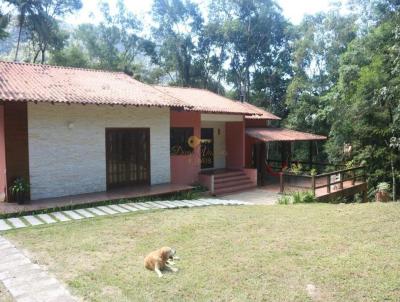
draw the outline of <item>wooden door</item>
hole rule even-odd
[[[129,128],[127,129],[106,129],[106,147],[107,181],[107,189],[137,185],[150,184],[150,129],[146,128]]]

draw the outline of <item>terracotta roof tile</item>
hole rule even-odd
[[[246,103],[243,104],[249,108],[249,109],[253,110],[258,113],[260,114],[258,115],[253,115],[247,116],[244,118],[249,119],[258,119],[277,120],[281,120],[281,118],[267,111],[252,104],[246,102]]]
[[[260,114],[250,107],[241,102],[232,100],[207,90],[194,88],[187,88],[167,86],[153,86],[157,89],[186,103],[190,106],[192,106],[191,110],[196,111],[215,113],[245,114],[246,115]]]
[[[5,101],[25,101],[46,102],[69,103],[97,104],[120,105],[153,106],[186,107],[185,103],[180,101],[173,97],[163,93],[149,85],[140,82],[123,73],[64,67],[22,63],[0,62],[0,100]]]
[[[265,142],[282,141],[306,141],[323,140],[327,140],[327,137],[319,135],[309,133],[301,132],[289,129],[281,128],[246,128],[246,135],[250,136],[257,139]]]

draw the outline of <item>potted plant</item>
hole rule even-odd
[[[386,182],[382,182],[377,185],[377,187],[375,196],[377,202],[387,202],[389,199],[390,198],[389,193],[390,187],[389,183]]]
[[[24,180],[25,179],[21,177],[17,177],[13,182],[9,189],[12,195],[12,199],[18,203],[19,204],[24,204],[27,200],[30,186],[28,182]]]

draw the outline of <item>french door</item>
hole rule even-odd
[[[123,129],[106,129],[106,150],[107,184],[107,189],[137,185],[150,184],[150,128],[125,128]]]

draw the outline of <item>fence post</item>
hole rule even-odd
[[[284,193],[284,185],[283,172],[280,172],[280,193]]]
[[[214,195],[215,189],[214,179],[214,175],[211,175],[211,185],[210,183],[211,189],[211,194]]]
[[[345,173],[341,172],[339,174],[340,180],[340,185],[339,183],[340,186],[341,191],[343,188],[343,181]]]
[[[356,169],[352,170],[352,179],[353,177],[352,181],[352,185],[355,185],[356,181],[356,174],[355,170]]]
[[[314,196],[315,196],[316,191],[315,193],[316,182],[315,175],[312,175],[311,183],[312,187],[312,192]]]
[[[331,175],[328,175],[327,178],[327,193],[331,193],[331,177],[330,179]]]

